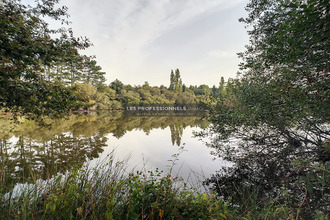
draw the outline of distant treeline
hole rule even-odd
[[[221,93],[225,92],[225,84],[224,79],[222,76],[218,86],[209,87],[208,85],[190,86],[189,87],[182,83],[179,68],[174,71],[172,69],[170,76],[170,83],[169,88],[163,85],[159,86],[152,86],[146,81],[143,85],[135,86],[123,84],[120,80],[116,79],[108,85],[101,83],[94,85],[86,83],[77,83],[73,85],[75,87],[77,95],[82,98],[82,109],[87,110],[103,110],[124,109],[128,106],[167,105],[189,105],[209,102],[212,96],[217,97],[221,95]]]
[[[1,20],[0,45],[0,111],[13,113],[17,115],[24,114],[36,119],[41,116],[49,116],[60,117],[69,111],[82,110],[94,110],[124,109],[129,105],[171,105],[194,104],[208,101],[210,94],[218,96],[221,90],[219,85],[211,88],[207,85],[193,86],[186,86],[181,79],[179,68],[170,72],[170,83],[166,86],[150,86],[147,81],[141,86],[124,85],[121,81],[116,80],[105,86],[105,73],[97,63],[95,56],[83,55],[79,52],[93,45],[87,37],[75,37],[72,29],[67,26],[70,22],[66,20],[69,16],[67,7],[55,7],[58,1],[36,1],[39,3],[33,5],[23,4],[20,0],[6,1],[1,1],[0,16]],[[54,28],[47,23],[51,20],[58,21],[59,28]]]

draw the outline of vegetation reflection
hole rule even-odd
[[[152,129],[160,128],[163,129],[169,127],[171,131],[171,140],[173,145],[180,145],[183,131],[187,126],[193,127],[197,126],[203,128],[207,127],[209,123],[197,116],[181,117],[177,117],[174,115],[170,117],[166,116],[139,117],[129,116],[123,112],[106,112],[108,113],[72,115],[65,119],[49,120],[44,120],[48,127],[44,127],[33,121],[26,120],[18,125],[6,118],[0,119],[1,132],[0,133],[0,182],[10,188],[17,183],[32,182],[39,178],[46,179],[59,172],[62,173],[74,167],[79,169],[86,160],[91,160],[98,157],[103,151],[103,147],[107,146],[107,135],[111,134],[118,139],[124,136],[127,132],[137,129],[142,130],[148,135]]]

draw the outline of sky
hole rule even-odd
[[[120,0],[63,0],[59,3],[68,7],[69,19],[75,36],[85,36],[90,39],[94,46],[81,53],[88,55],[95,55],[98,64],[106,74],[107,84],[117,79],[125,84],[136,85],[142,85],[147,81],[151,86],[169,85],[171,70],[179,69],[183,83],[188,86],[205,84],[210,86],[218,85],[221,77],[227,78],[235,78],[240,60],[236,53],[244,51],[245,46],[248,42],[248,36],[243,23],[238,22],[238,18],[246,16],[244,8],[249,0]]]

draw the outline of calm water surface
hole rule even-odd
[[[42,127],[34,122],[26,121],[18,125],[5,118],[0,119],[0,180],[9,187],[22,182],[29,182],[36,177],[46,179],[56,172],[64,172],[78,166],[79,167],[88,161],[93,163],[104,158],[114,150],[116,160],[123,160],[129,156],[128,170],[139,170],[143,169],[152,170],[158,168],[164,171],[169,171],[172,167],[172,174],[183,177],[187,180],[198,178],[203,179],[215,173],[222,166],[228,166],[229,164],[213,157],[210,153],[211,149],[206,147],[203,141],[194,137],[193,132],[199,131],[209,125],[207,121],[202,120],[200,116],[188,115],[146,116],[129,116],[122,112],[114,112],[88,115],[73,115],[66,119],[46,121],[49,127]]]

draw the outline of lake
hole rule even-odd
[[[154,170],[158,168],[173,175],[182,177],[187,181],[203,180],[213,174],[223,166],[229,166],[229,163],[211,155],[212,149],[205,145],[204,140],[194,137],[193,133],[209,126],[208,122],[202,119],[200,115],[191,113],[152,115],[134,115],[123,112],[104,112],[100,113],[72,115],[64,119],[52,120],[45,120],[46,126],[41,126],[35,122],[26,120],[20,124],[16,124],[5,118],[0,119],[0,179],[8,188],[12,188],[16,183],[31,182],[36,178],[48,179],[55,173],[63,173],[75,167],[80,167],[87,162],[92,164],[105,158],[114,151],[115,159],[119,161],[129,157],[128,170]]]

